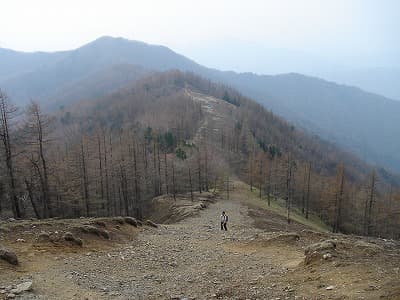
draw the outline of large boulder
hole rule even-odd
[[[7,249],[0,246],[0,259],[1,259],[13,265],[18,265],[18,260],[17,255],[13,252]]]

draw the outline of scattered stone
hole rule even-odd
[[[36,240],[41,243],[50,242],[52,241],[49,233],[45,232],[42,231],[38,236]]]
[[[110,239],[110,237],[109,232],[103,229],[95,227],[96,226],[88,225],[84,225],[80,227],[81,231],[88,234],[93,234],[106,239]]]
[[[285,234],[280,234],[277,236],[270,239],[270,241],[283,242],[287,243],[299,241],[300,237],[297,233],[283,233]]]
[[[10,218],[9,217],[8,222],[14,222],[17,220],[14,218]]]
[[[75,245],[77,245],[81,247],[82,247],[83,243],[83,242],[80,238],[76,238],[71,232],[67,232],[63,235],[63,239],[70,242]]]
[[[335,287],[331,285],[331,286],[326,287],[326,290],[333,290],[334,288]]]
[[[323,254],[323,258],[324,260],[328,260],[328,259],[332,258],[332,254],[330,253],[325,253],[327,254]]]
[[[96,220],[92,223],[94,224],[104,228],[106,228],[106,223],[100,220]]]
[[[150,220],[146,220],[145,223],[145,225],[156,228],[158,228],[158,225],[152,221]]]
[[[308,246],[305,250],[305,255],[309,255],[311,253],[315,252],[319,252],[321,253],[326,251],[333,250],[336,248],[336,242],[331,240],[326,240],[321,242],[312,244]]]
[[[322,254],[316,251],[307,254],[304,259],[305,264],[308,265],[314,262],[319,261],[323,258]]]
[[[26,242],[24,239],[20,238],[15,241],[17,242]]]
[[[354,246],[362,250],[365,254],[370,255],[374,255],[384,250],[383,249],[381,246],[380,246],[376,244],[370,243],[363,241],[358,241],[354,243]]]
[[[125,217],[124,220],[126,223],[131,225],[135,227],[137,227],[138,226],[137,221],[135,218],[131,217]]]
[[[114,217],[113,220],[115,222],[122,225],[122,224],[126,223],[125,222],[123,217]]]
[[[12,299],[16,298],[16,295],[12,293],[8,293],[10,294],[7,294],[6,299]]]
[[[23,283],[17,285],[16,288],[12,289],[11,292],[12,293],[16,295],[20,294],[24,292],[30,291],[32,288],[32,281],[27,281]]]
[[[13,252],[7,249],[3,248],[0,245],[0,259],[2,259],[13,265],[18,265],[18,260],[17,255]]]

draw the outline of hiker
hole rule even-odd
[[[221,215],[221,230],[223,230],[227,231],[227,226],[228,218],[228,214],[227,216],[224,210]]]

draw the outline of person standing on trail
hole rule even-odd
[[[227,228],[228,216],[225,212],[224,210],[221,215],[221,230],[223,230],[227,231]]]

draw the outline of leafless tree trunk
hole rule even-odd
[[[190,166],[188,170],[189,170],[188,174],[189,172],[189,179],[190,187],[191,199],[192,203],[194,201],[193,192],[193,187],[192,182],[191,171]]]
[[[371,222],[372,210],[374,205],[375,199],[376,174],[374,170],[371,175],[371,181],[369,187],[369,192],[368,197],[365,203],[364,224],[364,234],[368,236],[371,234]]]
[[[167,155],[167,151],[164,151],[164,156],[165,172],[165,178],[166,190],[166,194],[169,194],[169,186],[168,179],[169,181],[168,176],[168,168]]]
[[[176,188],[175,173],[174,163],[172,160],[172,180],[173,188],[172,186],[173,190],[173,197],[176,202]]]
[[[290,225],[291,221],[290,215],[291,211],[291,201],[292,177],[292,170],[293,164],[291,156],[291,154],[288,154],[287,162],[286,179],[286,199],[287,217],[287,221]]]
[[[28,194],[28,197],[30,201],[35,214],[36,218],[40,219],[41,218],[39,213],[34,199],[32,190],[31,185],[27,179],[25,177],[25,183]]]
[[[208,152],[206,147],[205,152],[205,186],[207,193],[209,190],[209,176],[208,172],[209,174],[208,165]]]
[[[101,140],[99,135],[97,135],[98,147],[98,159],[99,167],[100,191],[100,195],[102,207],[104,209],[106,205],[105,204],[104,190],[103,175],[103,168],[102,161],[103,161],[101,149]]]
[[[308,172],[307,181],[307,185],[306,202],[306,219],[310,218],[309,217],[309,211],[310,193],[310,188],[311,170],[311,163],[309,163]]]
[[[88,184],[88,178],[86,160],[86,155],[84,149],[84,142],[82,137],[81,146],[81,166],[82,178],[83,198],[85,205],[86,212],[86,216],[89,217],[90,215],[89,193]]]
[[[345,178],[344,171],[345,173],[343,164],[340,164],[338,168],[337,175],[336,183],[335,200],[335,219],[333,229],[334,234],[340,230],[341,213],[344,191],[344,176]]]
[[[198,165],[198,183],[199,193],[202,193],[202,184],[201,167],[201,163],[200,150],[198,150],[198,161],[197,159]]]
[[[15,113],[16,113],[17,109],[11,106],[7,100],[6,96],[0,89],[0,137],[3,143],[5,160],[8,176],[10,195],[12,210],[13,214],[15,218],[21,218],[22,214],[21,210],[17,196],[16,187],[16,181],[14,168],[13,163],[13,155],[10,137],[10,132],[9,123]]]

